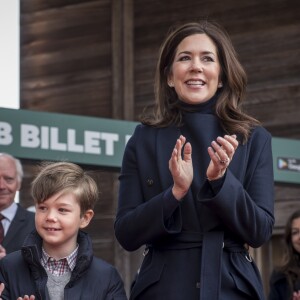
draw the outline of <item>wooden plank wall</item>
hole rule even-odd
[[[21,108],[35,110],[39,110],[92,116],[111,117],[112,110],[111,103],[111,71],[112,58],[111,53],[111,4],[109,0],[94,1],[62,0],[44,1],[38,0],[26,1],[21,1]]]
[[[228,0],[172,0],[168,1],[156,0],[53,0],[49,1],[37,0],[21,0],[21,85],[20,89],[21,108],[35,110],[131,120],[137,120],[144,107],[153,105],[153,80],[159,47],[170,26],[178,23],[208,18],[219,22],[226,28],[232,39],[241,60],[248,74],[248,94],[245,106],[248,112],[257,117],[274,136],[300,139],[300,7],[297,0],[254,0],[250,1]],[[84,166],[93,170],[102,190],[102,199],[96,210],[96,217],[90,228],[96,250],[96,254],[116,265],[124,278],[127,290],[141,259],[140,251],[130,254],[123,250],[114,239],[113,224],[116,206],[118,172],[96,169],[92,166]],[[280,256],[280,236],[287,217],[295,208],[299,207],[299,186],[283,185],[276,183],[276,222],[273,239],[254,254],[262,271],[266,289],[269,273]],[[32,179],[36,162],[24,161],[26,172],[25,183],[28,187]],[[21,195],[24,200],[29,198],[29,189],[25,187]],[[266,260],[267,255],[272,258]]]
[[[112,100],[113,96],[112,65],[112,14],[111,1],[107,0],[94,1],[78,0],[53,0],[49,1],[37,0],[21,1],[21,65],[20,96],[21,100],[20,107],[25,109],[81,115],[108,118],[113,118],[113,109]],[[88,230],[93,239],[95,254],[114,264],[115,260],[114,250],[115,246],[113,223],[115,216],[115,192],[116,172],[108,172],[92,166],[82,166],[86,169],[93,171],[93,175],[98,183],[101,195],[95,210],[95,216]],[[28,202],[30,190],[30,183],[35,173],[38,162],[30,161],[23,161],[25,169],[25,175],[21,199]]]

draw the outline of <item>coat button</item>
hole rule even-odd
[[[147,179],[147,184],[148,186],[152,186],[154,182],[153,179]]]

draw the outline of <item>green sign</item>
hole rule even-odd
[[[132,134],[137,123],[124,121],[71,115],[41,112],[35,112],[27,110],[17,110],[0,108],[0,152],[6,152],[19,158],[43,160],[60,160],[71,161],[82,164],[89,164],[120,168],[125,146],[128,140]]]
[[[272,141],[273,160],[274,168],[274,176],[275,180],[279,182],[294,183],[300,183],[300,140],[294,140],[282,138],[273,138]]]
[[[110,119],[96,118],[62,114],[0,108],[0,152],[7,152],[19,158],[41,160],[62,160],[71,161],[81,164],[88,164],[101,166],[120,169],[125,145],[132,134],[137,123]],[[281,138],[273,138],[272,143],[274,170],[274,179],[279,182],[294,183],[300,183],[300,141]]]

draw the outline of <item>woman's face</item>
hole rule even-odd
[[[300,217],[298,218],[297,218],[292,221],[291,236],[291,240],[293,248],[299,253],[300,253]]]
[[[180,100],[187,103],[194,104],[202,103],[207,101],[214,96],[218,88],[222,86],[220,79],[221,69],[216,47],[212,40],[205,34],[194,34],[183,39],[176,50],[175,57],[171,68],[171,72],[168,78],[168,85],[174,88]]]

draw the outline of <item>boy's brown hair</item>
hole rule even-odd
[[[50,198],[52,196],[60,192],[70,192],[74,194],[80,206],[81,214],[90,209],[93,209],[98,198],[98,190],[97,185],[93,178],[79,166],[73,163],[67,162],[46,162],[41,165],[41,170],[32,183],[32,194],[35,204],[39,204]]]

